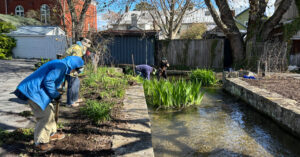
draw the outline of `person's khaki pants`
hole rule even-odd
[[[50,139],[50,135],[56,132],[57,130],[57,128],[55,120],[54,107],[52,103],[49,104],[44,111],[40,108],[37,104],[30,100],[28,100],[28,102],[32,110],[37,121],[34,132],[34,140],[35,144],[44,143],[49,143]]]

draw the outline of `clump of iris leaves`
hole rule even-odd
[[[189,76],[189,80],[183,79],[179,79],[165,80],[161,79],[159,81],[155,79],[151,80],[146,80],[143,82],[144,90],[146,97],[147,103],[155,108],[160,109],[181,109],[190,106],[196,105],[200,105],[203,99],[204,93],[201,89],[202,85],[205,86],[212,86],[216,85],[217,81],[213,72],[214,71],[203,69],[198,69],[193,71]]]

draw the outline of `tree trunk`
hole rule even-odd
[[[169,27],[169,31],[168,29],[169,33],[169,39],[174,39],[174,37],[173,32],[174,34],[173,30],[175,11],[175,0],[171,0],[170,9],[170,14]]]
[[[85,0],[82,9],[80,11],[76,11],[75,8],[74,4],[74,0],[67,0],[67,1],[69,8],[71,16],[72,24],[72,42],[73,44],[77,42],[75,41],[78,41],[82,34],[84,21],[86,13],[90,4],[91,4],[91,0]],[[78,17],[77,12],[81,13],[80,14],[78,19]]]
[[[233,16],[227,1],[225,0],[216,0],[216,3],[219,9],[220,13],[221,14],[218,14],[210,0],[205,0],[205,4],[206,4],[214,20],[217,25],[223,32],[229,40],[232,51],[233,61],[234,64],[239,64],[244,60],[245,56],[245,48],[243,39],[241,34],[235,23]]]

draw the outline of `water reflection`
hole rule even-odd
[[[223,90],[216,88],[205,89],[206,93],[202,103],[200,107],[192,107],[179,112],[151,111],[151,118],[152,140],[155,153],[155,156],[300,156],[300,141],[289,135],[269,119],[263,116],[251,108],[228,95],[221,91]]]

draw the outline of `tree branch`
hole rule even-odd
[[[182,9],[182,10],[178,16],[175,21],[175,25],[176,24],[174,28],[174,32],[177,33],[181,26],[183,18],[189,6],[191,1],[189,0],[187,0],[183,8]]]
[[[229,30],[227,26],[221,21],[220,17],[217,13],[217,12],[213,6],[210,0],[205,0],[205,3],[208,8],[208,9],[210,12],[216,24],[224,33],[224,34],[228,34],[229,32]]]
[[[91,3],[91,0],[85,0],[84,3],[83,7],[80,14],[79,23],[82,23],[85,17],[87,11]]]
[[[279,6],[274,13],[264,24],[261,31],[261,37],[264,42],[268,37],[270,33],[273,29],[275,25],[279,23],[282,18],[283,15],[289,8],[291,6],[292,0],[282,0]]]
[[[234,34],[240,34],[239,30],[235,23],[234,16],[233,18],[232,12],[229,7],[227,0],[216,0],[216,3],[219,9],[221,17],[222,22],[226,25],[229,30],[228,34],[229,33]]]
[[[77,24],[78,20],[76,12],[73,1],[71,0],[67,0],[68,5],[71,16],[72,22],[75,22],[73,23]]]

